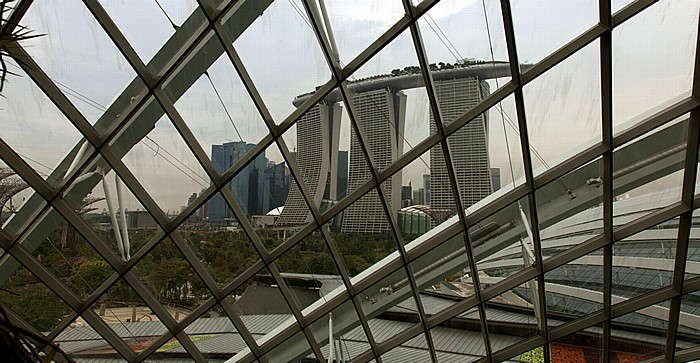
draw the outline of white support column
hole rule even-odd
[[[115,181],[117,194],[118,204],[121,220],[121,231],[123,248],[125,252],[125,259],[128,260],[130,259],[130,245],[128,231],[126,222],[126,218],[124,205],[122,191],[123,187],[122,182],[118,175],[117,176],[115,172]]]

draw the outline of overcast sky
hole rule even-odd
[[[699,1],[661,1],[613,31],[614,123],[620,125],[657,105],[690,91],[698,25]],[[80,0],[35,1],[22,23],[43,36],[26,43],[27,50],[91,122],[95,121],[136,75]],[[293,111],[292,98],[328,81],[330,73],[318,43],[306,20],[300,0],[276,0],[234,44],[276,122],[280,122]],[[600,84],[599,45],[597,40],[524,88],[524,93],[531,146],[550,165],[585,144],[600,140]],[[223,55],[208,71],[214,85],[204,75],[175,104],[204,149],[209,153],[212,145],[241,139],[255,144],[268,132],[227,58]],[[11,78],[0,101],[0,136],[42,174],[49,173],[80,140],[79,133],[26,76]],[[453,62],[461,58],[492,59],[508,60],[499,0],[486,0],[486,18],[481,1],[440,1],[419,24],[430,62]],[[163,117],[149,136],[154,142],[143,140],[123,160],[164,210],[178,210],[192,193],[198,192],[208,183],[205,174],[168,120]],[[512,1],[519,58],[524,62],[535,63],[597,23],[598,2],[586,0]],[[368,1],[326,0],[342,63],[346,64],[404,15],[400,0]],[[175,31],[154,0],[108,0],[101,3],[146,63]],[[496,109],[489,111],[490,155],[492,166],[501,168],[503,184],[510,180],[511,162],[516,179],[523,174],[517,133],[508,124],[508,117],[516,123],[514,102],[510,96],[502,103],[503,117]],[[403,33],[356,73],[355,78],[387,73],[393,69],[418,64],[410,33]],[[405,150],[428,136],[429,107],[424,89],[409,90],[405,134]],[[181,24],[197,6],[195,1],[160,0],[161,6],[176,25]],[[411,181],[414,187],[422,186],[421,175],[430,170],[418,159],[404,172],[404,185]],[[349,124],[344,117],[341,129],[341,149],[349,150]],[[291,149],[296,147],[295,128],[283,137]],[[506,79],[488,80],[492,91],[510,80]],[[268,158],[282,160],[274,144],[267,152]],[[219,91],[233,124],[215,94]],[[628,2],[612,1],[615,11]],[[133,198],[128,208],[139,208]],[[506,145],[511,149],[511,160],[507,158]]]

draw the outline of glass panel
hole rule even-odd
[[[385,1],[378,3],[354,0],[350,1],[330,1],[326,4],[330,26],[333,32],[342,65],[346,65],[386,31],[404,15],[404,11],[401,2],[396,0]],[[308,17],[305,12],[303,17]]]
[[[96,252],[89,242],[82,237],[77,230],[64,219],[55,210],[49,210],[44,219],[45,223],[59,226],[44,238],[31,253],[38,261],[81,298],[86,298],[94,292],[114,272],[110,265]],[[28,246],[33,245],[32,239],[39,237],[36,232],[21,243]]]
[[[371,333],[375,342],[381,343],[410,328],[415,324],[420,321],[416,303],[404,268],[400,268],[360,293],[361,307],[365,316],[372,319],[368,321]],[[388,319],[393,316],[393,320]]]
[[[367,336],[360,324],[359,319],[351,301],[347,301],[332,311],[333,316],[334,352],[335,361],[350,361],[365,351],[370,349]],[[322,345],[321,350],[327,358],[331,348],[328,342],[328,317],[323,317],[311,324],[309,329],[318,343]],[[338,318],[342,316],[342,320]]]
[[[537,189],[536,194],[537,211],[542,249],[543,259],[555,256],[603,233],[603,188],[601,184],[596,182],[603,173],[602,158],[598,158],[558,178],[554,181]]]
[[[101,4],[144,62],[148,63],[176,31],[184,32],[188,28],[180,28],[193,11],[201,12],[194,0],[178,1],[161,1],[130,3],[107,1],[102,0]],[[198,14],[200,19],[204,20],[203,14]],[[143,36],[148,33],[148,37]]]
[[[598,362],[602,360],[603,331],[602,325],[596,325],[575,333],[553,341],[549,346],[550,352],[550,361],[554,363],[565,362],[577,363]],[[616,342],[616,331],[611,331],[611,341]]]
[[[644,116],[659,110],[670,102],[689,96],[692,83],[692,73],[696,63],[695,56],[696,41],[698,32],[698,19],[696,15],[700,9],[700,3],[683,1],[679,2],[668,1],[652,5],[638,15],[616,27],[612,33],[613,52],[612,56],[613,76],[613,127],[616,132],[639,121]]]
[[[426,50],[430,62],[435,65],[436,70],[432,77],[437,80],[457,73],[478,74],[479,79],[487,81],[493,91],[510,81],[510,70],[508,62],[508,56],[502,17],[502,10],[498,1],[490,0],[482,2],[466,2],[452,0],[440,2],[431,8],[419,21]]]
[[[10,236],[14,236],[18,234],[31,224],[35,216],[41,212],[46,204],[45,200],[31,188],[28,184],[3,162],[0,160],[0,204],[0,230],[6,233]]]
[[[173,218],[191,201],[189,197],[194,193],[210,186],[210,181],[203,169],[166,115],[162,117],[155,124],[153,128],[130,149],[123,159],[124,164],[129,168],[136,178],[169,218]],[[117,139],[113,144],[120,144],[121,139]]]
[[[477,263],[477,269],[480,275],[480,283],[487,286],[492,285],[515,273],[532,266],[535,261],[534,247],[529,237],[525,223],[529,226],[530,222],[528,200],[524,198],[519,201],[510,205],[491,216],[470,227],[469,232],[474,255]]]
[[[541,288],[535,278],[513,289],[503,293],[486,302],[485,307],[486,317],[488,329],[492,350],[494,352],[521,341],[527,338],[531,338],[540,334],[540,320],[544,318],[540,316],[536,304],[533,304],[533,288]],[[499,339],[497,335],[502,335],[504,339]]]
[[[700,209],[696,209],[693,214],[691,229],[686,260],[685,281],[700,276]]]
[[[676,202],[680,201],[688,126],[688,116],[683,116],[643,136],[637,138],[616,149],[613,155],[613,195],[616,199],[613,204],[614,224],[619,225]]]
[[[197,210],[193,217],[202,221],[201,223],[179,228],[180,235],[184,238],[199,260],[213,278],[219,287],[223,287],[243,273],[249,268],[261,260],[248,235],[241,229],[234,226],[239,226],[238,221],[231,210],[225,202],[223,196],[217,193]],[[222,220],[230,221],[231,225],[216,223],[212,216],[217,208],[224,211]]]
[[[338,248],[350,275],[355,276],[393,252],[397,250],[397,243],[389,227],[388,219],[378,196],[376,189],[372,189],[342,212],[342,224],[339,231],[335,230],[331,234]]]
[[[345,288],[333,258],[329,252],[321,232],[317,230],[305,237],[293,247],[287,251],[274,262],[292,293],[292,297],[299,308],[303,310],[319,301],[327,302],[326,295],[340,287]]]
[[[315,35],[305,17],[299,14],[298,3],[289,1],[275,1],[234,41],[234,45],[275,121],[280,124],[294,109],[292,103],[296,96],[312,91],[315,87],[328,81],[331,74]]]
[[[431,329],[430,331],[438,360],[438,362],[473,362],[486,356],[486,351],[479,316],[478,309],[474,308],[450,320],[452,327],[440,326]],[[494,334],[492,339],[497,339],[500,337]]]
[[[18,315],[31,326],[40,332],[49,333],[65,319],[72,310],[33,274],[22,266],[15,269],[3,275],[0,292],[0,302],[6,308]],[[0,261],[3,267],[10,264],[19,267],[19,262],[5,252]]]
[[[9,75],[9,81],[4,83],[2,97],[0,97],[0,113],[4,120],[12,120],[12,122],[4,122],[0,132],[0,136],[26,163],[51,184],[54,185],[61,181],[79,148],[78,144],[82,137],[66,117],[32,81],[30,77],[9,58],[4,56],[9,71],[13,72],[17,76]],[[91,150],[86,150],[86,156]],[[72,152],[71,157],[66,157]]]
[[[99,24],[90,14],[81,1],[69,0],[60,3],[50,2],[33,4],[22,19],[25,26],[42,36],[30,39],[23,43],[26,50],[63,92],[93,125],[99,118],[101,124],[111,122],[120,117],[121,110],[111,109],[111,104],[117,96],[137,75]],[[142,84],[140,80],[136,80],[134,84]]]
[[[246,343],[224,312],[219,304],[215,305],[185,329],[185,332],[205,358],[212,360],[220,359],[221,356],[225,355],[230,356],[239,352],[247,347]],[[185,353],[185,349],[180,346],[170,348],[169,353]]]
[[[548,314],[553,314],[553,318],[548,317],[548,325],[553,326],[559,325],[563,322],[581,316],[590,314],[603,309],[603,250],[599,249],[587,255],[545,273],[545,297],[547,301],[547,308]]]
[[[531,3],[523,1],[514,1],[511,6],[517,47],[519,59],[525,63],[536,63],[598,23],[599,19],[598,12],[598,2],[593,0],[578,1],[574,3],[564,3],[554,0]],[[558,29],[554,33],[552,29]]]
[[[512,358],[508,361],[526,362],[531,363],[542,363],[546,362],[544,352],[544,348],[541,346],[523,353],[520,355]]]
[[[432,221],[429,203],[430,185],[430,151],[427,152],[415,159],[398,173],[392,176],[392,180],[402,178],[401,194],[400,196],[401,204],[397,206],[397,211],[396,218],[398,231],[402,236],[405,244],[429,231],[436,222]]]
[[[505,100],[463,126],[448,138],[450,149],[450,156],[455,172],[463,207],[472,209],[485,203],[480,203],[498,190],[503,183],[505,191],[523,183],[524,168],[522,162],[518,125],[508,116],[507,109],[514,110],[513,96],[509,96]],[[436,146],[431,149],[431,189],[431,206],[440,207],[453,205],[453,199],[449,197],[445,199],[446,190],[451,189],[446,172],[445,160],[441,160],[440,147]],[[455,117],[465,106],[442,100],[441,108],[444,116]],[[462,87],[468,85],[456,83],[445,90],[456,93],[445,97],[463,97],[459,89],[450,89],[450,87]]]
[[[600,46],[598,41],[594,41],[528,84],[523,89],[533,167],[535,176],[557,165],[576,153],[600,142],[602,123],[601,119]]]
[[[646,307],[634,312],[612,319],[612,329],[619,330],[618,334],[626,338],[613,343],[611,347],[611,360],[616,356],[619,361],[640,361],[659,356],[663,356],[665,353],[666,336],[668,328],[668,318],[670,303],[669,301],[665,301],[659,304]],[[637,335],[633,334],[632,332],[639,332],[644,333]]]
[[[692,293],[684,295],[681,300],[680,312],[676,343],[676,351],[693,348],[700,346],[700,327],[697,323],[700,313],[700,293],[696,291]]]
[[[118,175],[113,170],[103,176],[95,175],[73,186],[71,192],[64,194],[63,198],[69,206],[73,206],[74,210],[79,214],[91,230],[122,260],[128,259],[143,246],[162,231],[156,222]],[[79,196],[83,194],[87,195],[79,201],[74,195]],[[125,220],[122,222],[122,207]],[[112,220],[112,211],[115,215]],[[107,195],[111,196],[108,201]],[[88,191],[92,186],[92,190]]]
[[[292,317],[292,312],[282,294],[279,287],[267,268],[264,268],[245,282],[237,287],[232,293],[232,303],[234,310],[241,318],[245,326],[254,337],[256,341],[260,344],[262,338],[274,328],[280,325]]]
[[[474,286],[471,272],[469,267],[462,232],[446,241],[410,263],[414,273],[425,313],[428,317],[438,314],[469,297],[474,296]],[[452,322],[458,322],[463,318],[464,313],[449,320]]]
[[[203,302],[211,297],[211,293],[194,271],[172,240],[168,238],[163,240],[142,259],[136,265],[132,270],[149,289],[154,296],[171,314],[176,321],[182,320]]]
[[[381,358],[383,362],[401,362],[414,361],[427,362],[431,361],[431,358],[425,334],[419,334],[398,346],[383,354],[382,354]]]
[[[175,80],[172,85],[165,88],[166,92],[185,122],[204,150],[214,155],[219,145],[241,141],[253,143],[263,138],[268,130],[254,103],[249,96],[243,83],[237,74],[222,46],[219,42],[213,42],[212,54],[221,54],[217,60],[202,74],[196,73],[197,79],[182,95]],[[223,168],[211,157],[219,172],[223,173],[227,168]],[[180,73],[186,73],[187,69]]]
[[[301,343],[306,347],[308,352],[312,352],[311,348],[302,332],[298,332],[290,338],[274,348],[269,352],[265,355],[268,361],[272,363],[280,362],[281,363],[285,362],[286,363],[292,358],[286,354],[289,346],[294,345]],[[313,353],[309,353],[306,357],[308,359],[316,359],[322,361],[324,357],[315,357]]]
[[[671,285],[672,283],[675,266],[676,247],[678,235],[678,218],[676,218],[659,224],[613,244],[613,256],[612,285],[613,303],[647,293]]]
[[[166,333],[167,329],[160,320],[136,293],[126,281],[120,280],[108,289],[90,308],[136,353],[149,347],[157,338]]]

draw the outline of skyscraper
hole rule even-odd
[[[331,199],[336,199],[336,187],[341,108],[337,103],[316,105],[300,118],[297,124],[297,143],[296,162],[315,204],[319,206],[323,198],[327,183],[330,187],[329,194]],[[311,219],[311,214],[297,184],[292,182],[289,193],[283,210],[277,223],[289,225],[308,223]]]
[[[226,186],[235,196],[236,200],[248,217],[263,213],[264,173],[266,166],[264,151],[251,162]],[[256,145],[250,143],[242,142],[230,142],[219,145],[212,145],[212,161],[218,173],[223,173],[240,159]],[[216,224],[225,224],[234,217],[231,211],[225,202],[221,194],[216,194],[209,201],[208,209],[210,222]]]
[[[398,158],[403,153],[403,136],[406,102],[406,96],[403,92],[383,89],[354,94],[352,98],[357,121],[364,130],[364,136],[375,165],[380,170],[385,168]],[[342,232],[377,232],[389,229],[389,224],[376,189],[373,189],[346,209],[343,216]],[[349,168],[348,193],[355,190],[371,178],[370,170],[355,132],[352,132]],[[402,179],[400,171],[380,185],[388,199],[389,213],[395,213],[400,207]]]
[[[490,194],[493,190],[488,150],[488,119],[485,113],[472,120],[448,138],[452,161],[456,174],[457,182],[464,207],[468,207],[479,201]],[[442,116],[442,122],[446,125],[452,122],[476,105],[489,94],[489,84],[474,77],[435,81],[435,89]],[[439,144],[431,149],[430,160],[431,170],[429,187],[430,193],[428,204],[434,208],[455,208],[456,206],[443,153]],[[431,111],[430,130],[431,134],[436,132],[434,117]]]

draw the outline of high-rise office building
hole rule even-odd
[[[423,177],[423,186],[422,191],[421,202],[417,204],[427,205],[430,205],[430,174],[424,174]]]
[[[357,121],[364,131],[364,136],[376,168],[384,169],[399,157],[403,151],[403,135],[406,104],[406,96],[403,92],[388,90],[375,90],[353,95],[352,100]],[[373,189],[346,209],[343,216],[342,232],[377,232],[389,229],[388,219],[384,211],[376,189]],[[355,132],[352,132],[349,168],[348,193],[354,190],[371,178],[370,170]],[[381,187],[388,200],[389,213],[395,213],[400,207],[402,179],[400,171],[382,183]]]
[[[285,162],[275,163],[268,160],[267,167],[264,172],[265,183],[262,195],[263,199],[262,210],[261,214],[264,214],[276,208],[283,206],[286,200],[289,190],[289,181],[290,177],[288,169]]]
[[[448,138],[452,161],[455,171],[458,186],[464,207],[468,207],[481,200],[492,192],[492,177],[488,153],[488,119],[485,113],[472,120]],[[442,116],[442,122],[446,125],[452,122],[476,105],[489,94],[489,84],[474,77],[435,81],[435,88]],[[455,208],[456,204],[450,182],[444,156],[439,144],[431,149],[430,159],[431,171],[429,186],[424,187],[430,191],[428,204],[434,208]],[[437,132],[434,117],[431,111],[430,134]]]
[[[316,105],[300,118],[297,124],[297,149],[295,159],[298,167],[308,188],[308,191],[316,205],[320,205],[326,191],[327,183],[330,188],[328,195],[330,199],[336,199],[336,187],[338,155],[341,109],[340,105],[334,103]],[[304,224],[311,220],[311,214],[296,182],[291,185],[284,208],[277,223],[284,225]]]
[[[266,166],[266,159],[263,152],[252,161],[232,180],[226,186],[236,198],[236,202],[240,205],[248,217],[263,213],[264,177]],[[241,159],[241,158],[256,145],[240,141],[242,142],[230,142],[219,145],[212,145],[212,161],[218,173],[223,173]],[[235,218],[225,202],[221,194],[216,194],[208,202],[209,221],[214,224],[227,224]]]

